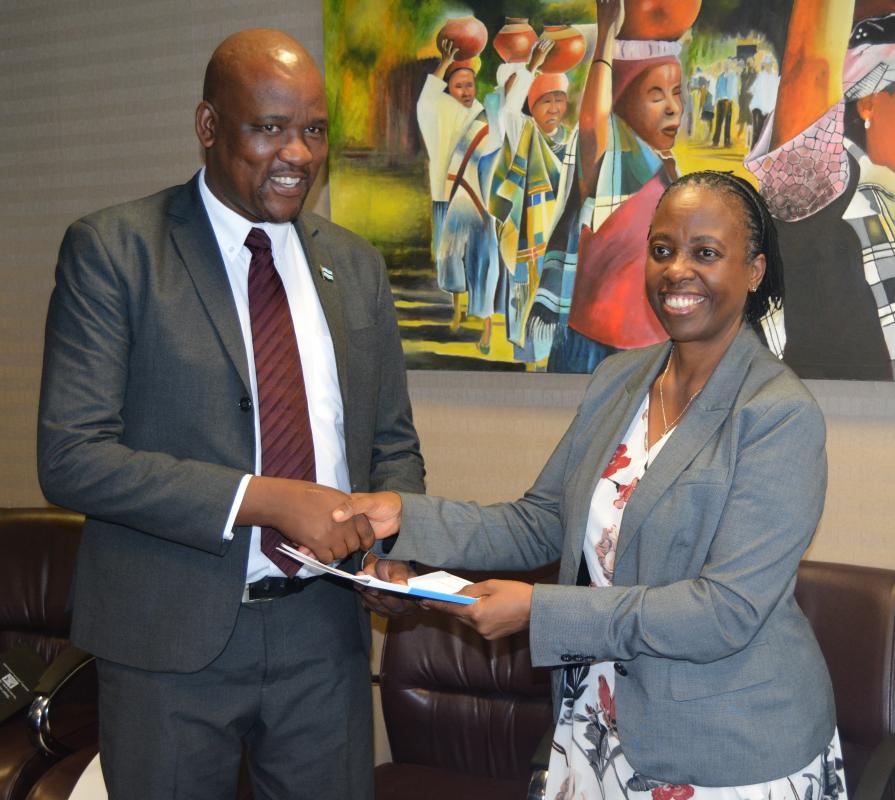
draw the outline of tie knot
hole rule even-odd
[[[271,244],[270,239],[264,230],[259,228],[253,227],[247,236],[245,241],[245,245],[253,255],[258,255],[264,253],[270,253],[271,249]]]

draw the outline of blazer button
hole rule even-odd
[[[623,677],[628,675],[627,669],[619,662],[614,662],[613,667],[617,674]]]
[[[251,410],[253,406],[251,399],[247,396],[245,396],[240,399],[239,403],[239,407],[242,412],[247,412]]]

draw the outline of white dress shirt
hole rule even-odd
[[[244,242],[252,227],[262,228],[270,237],[275,265],[285,289],[296,334],[307,396],[315,456],[317,482],[346,492],[350,491],[345,445],[343,408],[331,336],[297,232],[291,223],[252,222],[230,209],[214,196],[206,184],[204,168],[199,181],[200,192],[218,244],[231,288],[245,344],[251,388],[255,433],[255,474],[261,475],[261,445],[257,387],[248,300],[248,277],[251,255]],[[282,577],[283,573],[260,551],[260,528],[256,526],[252,530],[246,581],[250,583],[268,576]],[[223,535],[231,539],[234,522],[251,475],[246,475],[240,484]]]

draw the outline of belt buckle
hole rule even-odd
[[[269,597],[262,597],[252,598],[250,595],[250,584],[245,584],[243,592],[242,601],[243,604],[253,604],[270,602],[275,598]]]

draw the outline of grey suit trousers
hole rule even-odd
[[[241,746],[245,742],[254,800],[372,800],[371,696],[368,658],[359,627],[342,625],[342,620],[356,618],[353,590],[318,578],[299,594],[241,607],[231,639],[222,653],[204,669],[188,674],[151,672],[100,660],[102,766],[111,800],[218,800],[235,797]],[[141,709],[138,716],[120,714],[121,708]]]

